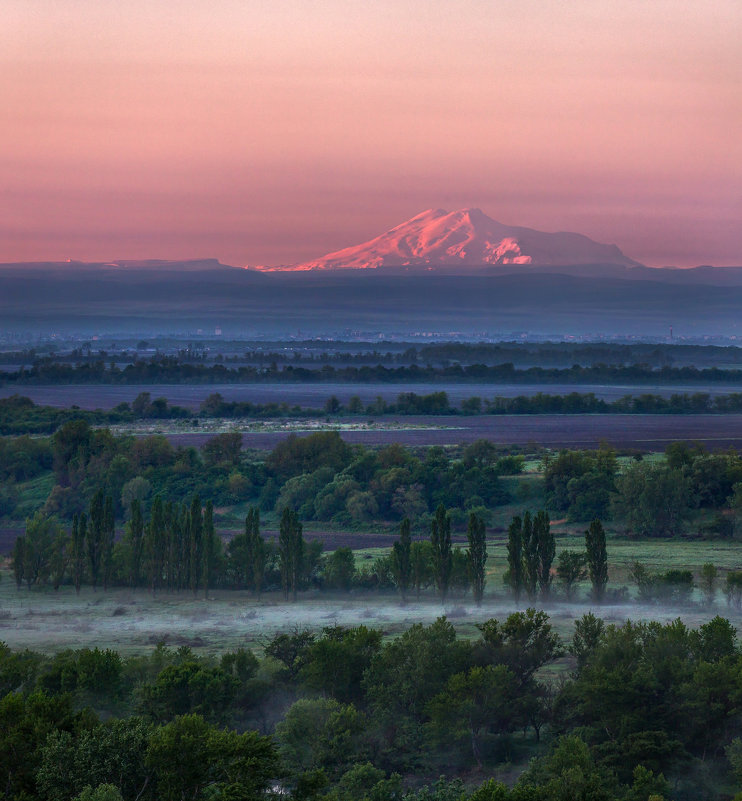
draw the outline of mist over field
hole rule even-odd
[[[188,646],[203,654],[217,654],[243,647],[259,652],[277,634],[298,631],[320,632],[327,627],[356,627],[361,625],[380,629],[386,637],[397,636],[414,624],[428,625],[445,615],[465,638],[477,635],[476,625],[494,617],[501,620],[530,605],[545,610],[564,643],[572,637],[574,621],[591,612],[610,623],[620,625],[629,620],[668,623],[679,618],[694,628],[721,614],[739,628],[742,618],[739,610],[721,604],[708,607],[700,602],[696,605],[643,604],[630,601],[597,605],[588,601],[514,604],[510,598],[487,599],[478,607],[468,599],[452,598],[444,604],[431,599],[421,602],[411,599],[404,606],[398,598],[382,595],[339,596],[331,600],[312,593],[302,596],[300,604],[288,605],[272,599],[259,603],[247,593],[215,593],[208,602],[181,594],[160,593],[156,598],[146,592],[122,590],[96,594],[86,590],[79,598],[68,589],[57,594],[37,597],[17,593],[8,580],[0,594],[0,639],[14,649],[30,649],[53,653],[69,648],[111,647],[128,654],[147,652],[159,643],[172,647]]]

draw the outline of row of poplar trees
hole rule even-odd
[[[393,544],[391,559],[393,576],[405,603],[410,586],[420,587],[420,580],[419,574],[423,569],[424,554],[420,543],[412,543],[410,519],[406,518],[401,523],[399,539]],[[430,549],[434,579],[441,602],[446,601],[453,565],[453,552],[451,538],[451,520],[442,503],[437,508],[431,524]],[[476,514],[472,513],[469,518],[467,536],[469,546],[466,552],[467,566],[474,599],[477,605],[481,604],[486,580],[485,565],[487,558],[485,524]]]
[[[95,591],[101,584],[105,591],[114,580],[131,587],[149,586],[154,593],[162,589],[173,591],[192,590],[195,596],[202,590],[206,596],[214,581],[218,546],[213,520],[213,505],[209,500],[203,508],[199,496],[194,496],[190,504],[164,503],[159,495],[154,498],[149,517],[146,523],[138,500],[132,501],[126,533],[120,543],[115,543],[115,518],[112,498],[99,490],[94,495],[86,512],[74,516],[69,535],[62,534],[63,542],[54,542],[56,570],[55,587],[68,575],[78,593],[84,583],[90,583]],[[22,536],[17,539],[13,555],[15,577],[19,586],[24,580],[28,562],[25,551],[30,550],[32,543]]]
[[[240,582],[259,598],[262,592],[265,571],[271,552],[265,540],[260,533],[259,511],[257,507],[250,507],[246,516],[244,533],[235,536],[229,546],[231,552],[239,555],[237,568],[241,571]],[[303,528],[296,512],[287,507],[283,512],[280,522],[277,554],[283,592],[285,600],[291,597],[295,602],[304,571],[305,564],[306,542],[303,537]]]
[[[517,603],[524,592],[530,601],[540,595],[543,600],[549,596],[553,577],[552,568],[556,550],[555,539],[550,527],[550,519],[546,511],[542,510],[532,517],[528,511],[521,517],[516,515],[509,526],[507,547],[508,559],[508,571],[505,578],[512,590],[514,598]],[[586,566],[592,585],[594,598],[599,602],[603,601],[608,578],[606,540],[605,531],[600,520],[594,519],[585,533],[585,554],[577,554],[577,573],[581,575],[582,565]]]

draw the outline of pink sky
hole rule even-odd
[[[369,238],[429,207],[479,207],[499,221],[547,230],[573,230],[619,246],[629,255],[650,265],[742,264],[742,4],[737,0],[569,0],[376,0],[372,3],[355,0],[4,0],[0,40],[0,261],[78,259],[217,257],[228,264],[276,264],[307,260]]]

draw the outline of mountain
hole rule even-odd
[[[449,212],[439,209],[428,210],[364,243],[328,254],[320,259],[282,268],[260,268],[264,270],[298,271],[397,268],[405,271],[432,270],[438,272],[470,270],[481,271],[493,266],[512,265],[556,266],[561,265],[607,265],[638,268],[639,263],[625,256],[617,246],[598,243],[581,234],[565,232],[547,233],[528,228],[504,225],[485,215],[481,210],[472,208]]]

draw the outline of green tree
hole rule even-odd
[[[539,786],[543,798],[549,801],[613,801],[618,797],[617,792],[616,781],[606,769],[597,765],[587,744],[577,736],[565,735],[556,740],[549,754],[533,762],[527,771],[520,777],[519,784]]]
[[[214,526],[213,517],[213,504],[210,499],[206,504],[203,519],[203,574],[204,596],[207,599],[210,586],[213,581],[215,571],[217,550],[217,538]]]
[[[381,632],[364,626],[349,628],[334,626],[323,629],[323,637],[309,643],[303,655],[303,664],[299,673],[299,678],[305,687],[315,692],[333,697],[343,703],[360,704],[364,698],[362,679],[372,660],[381,649]]]
[[[71,482],[71,475],[83,468],[89,457],[93,434],[89,424],[86,420],[76,419],[63,424],[53,435],[52,440],[53,467],[57,483],[63,487],[69,486]]]
[[[196,713],[216,722],[223,722],[229,717],[230,707],[234,700],[239,687],[239,679],[218,667],[211,667],[201,664],[191,658],[181,663],[168,665],[159,673],[154,682],[143,687],[141,693],[143,710],[155,720],[160,722],[169,721],[179,715]]]
[[[411,585],[414,589],[418,599],[423,588],[428,586],[432,578],[433,573],[432,562],[432,547],[430,542],[412,542],[410,549],[411,577]]]
[[[438,693],[442,692],[451,676],[469,669],[472,665],[472,647],[466,640],[459,640],[451,623],[442,617],[429,626],[416,623],[400,636],[384,646],[371,663],[365,674],[363,682],[374,720],[382,734],[384,747],[391,761],[407,762],[411,755],[422,753],[423,744],[421,727],[426,718],[426,706]]]
[[[161,496],[157,494],[153,501],[150,518],[146,527],[146,546],[149,585],[154,595],[160,587],[162,583],[164,562],[166,553],[166,522],[164,509]]]
[[[617,494],[615,498],[614,507],[617,512],[625,517],[628,527],[636,534],[642,536],[673,536],[680,533],[690,511],[690,501],[692,494],[689,480],[684,470],[678,468],[674,469],[666,465],[652,465],[641,461],[629,467],[616,481]]]
[[[70,697],[66,695],[53,697],[39,691],[28,693],[9,693],[0,699],[0,773],[4,798],[12,799],[37,799],[36,775],[42,758],[42,747],[51,733],[58,731],[75,731],[81,719],[73,712]]]
[[[118,787],[110,783],[104,783],[94,787],[89,785],[85,786],[81,792],[75,797],[74,801],[124,801],[123,797]]]
[[[350,591],[356,573],[354,553],[352,549],[348,547],[342,547],[337,549],[325,558],[324,571],[325,584],[330,589],[337,589],[346,592]]]
[[[71,539],[60,526],[53,540],[50,553],[50,574],[54,590],[58,590],[64,579],[71,557]]]
[[[392,551],[392,569],[395,582],[401,594],[403,604],[406,603],[407,593],[409,588],[412,575],[411,546],[412,546],[411,535],[411,526],[409,518],[405,517],[402,521],[400,526],[399,539],[393,544]]]
[[[105,513],[105,499],[103,490],[99,489],[94,495],[90,503],[87,531],[87,551],[90,576],[94,591],[96,590],[100,576],[105,544],[105,528],[106,524]]]
[[[332,473],[339,472],[349,465],[353,454],[351,448],[343,440],[337,431],[329,431],[315,433],[305,437],[299,437],[293,433],[275,447],[266,460],[266,466],[282,480],[305,473],[311,473],[322,467],[331,468]]]
[[[603,600],[608,579],[608,567],[605,530],[600,520],[594,518],[585,534],[585,540],[588,570],[594,598],[599,604]]]
[[[441,601],[444,602],[447,596],[452,565],[451,526],[451,521],[442,502],[437,508],[431,524],[431,535],[430,540],[432,548],[432,558],[435,581]]]
[[[37,511],[32,518],[27,518],[25,531],[20,546],[16,542],[17,550],[16,557],[22,557],[22,571],[23,579],[29,587],[39,584],[44,584],[48,581],[51,571],[55,545],[59,540],[60,528],[56,518],[45,515],[41,511]]]
[[[290,593],[294,602],[296,601],[299,581],[301,576],[304,558],[304,543],[302,527],[297,514],[293,509],[285,507],[280,522],[278,547],[280,567],[284,597],[287,601]]]
[[[511,730],[519,720],[519,696],[517,679],[505,665],[489,666],[473,667],[468,672],[455,674],[449,680],[444,690],[432,699],[426,710],[431,717],[430,727],[436,741],[450,750],[452,742],[470,751],[471,755],[481,768],[483,757],[483,740],[486,735],[497,735]]]
[[[525,585],[523,553],[523,520],[518,516],[514,516],[508,528],[507,556],[508,560],[508,570],[505,577],[512,591],[516,604],[519,603],[520,597]]]
[[[494,618],[476,626],[481,632],[481,639],[476,647],[482,661],[491,664],[503,664],[509,667],[518,680],[520,687],[525,686],[539,669],[562,655],[563,650],[558,637],[550,624],[548,615],[542,610],[528,609],[523,612],[514,612],[502,623]]]
[[[590,612],[576,620],[572,641],[568,650],[576,657],[578,671],[583,668],[602,641],[605,630],[605,622]]]
[[[283,666],[283,677],[293,683],[296,679],[300,671],[306,662],[308,650],[315,638],[313,633],[309,631],[301,631],[296,627],[292,633],[278,633],[265,647],[265,654],[273,658]]]
[[[258,599],[260,598],[267,557],[267,548],[265,540],[260,534],[259,508],[253,505],[248,511],[245,522],[246,550],[246,573],[248,580],[248,585],[254,592]]]
[[[469,547],[467,551],[468,568],[474,599],[477,605],[481,605],[483,597],[486,578],[485,573],[485,566],[487,559],[486,535],[484,521],[473,512],[469,518],[467,533]]]
[[[145,767],[144,760],[152,725],[140,717],[114,719],[80,732],[75,736],[66,731],[55,731],[47,739],[42,750],[41,762],[36,779],[41,796],[51,801],[65,801],[75,795],[85,793],[85,788],[96,787],[110,783],[126,798],[135,798],[145,792],[152,778],[152,772]]]
[[[522,528],[523,578],[527,596],[531,601],[535,599],[539,580],[539,570],[540,566],[538,532],[535,528],[533,519],[529,511],[523,515]]]
[[[335,778],[347,770],[353,763],[364,760],[368,755],[367,745],[363,742],[366,725],[365,717],[352,705],[344,705],[331,698],[299,699],[289,709],[284,718],[276,727],[275,734],[280,755],[285,765],[293,775],[312,770],[322,769]]]
[[[195,598],[198,593],[203,575],[203,520],[201,502],[198,495],[194,495],[191,502],[189,520],[190,548],[190,586]]]
[[[588,573],[586,569],[587,557],[586,553],[568,550],[560,552],[557,567],[557,575],[565,590],[567,600],[571,600],[573,595],[575,585],[586,578]]]
[[[102,564],[103,582],[104,591],[107,590],[113,574],[113,560],[115,536],[115,520],[113,500],[109,494],[105,499],[103,513],[102,549],[101,560]]]
[[[126,537],[129,547],[129,556],[128,577],[130,586],[135,587],[139,585],[141,579],[143,547],[144,543],[144,522],[142,511],[141,502],[137,499],[131,500],[130,513],[130,518],[127,526]]]
[[[157,801],[180,801],[200,798],[207,789],[215,796],[243,801],[264,797],[272,781],[278,772],[278,760],[274,745],[268,737],[263,737],[254,732],[239,734],[235,731],[219,729],[209,724],[201,716],[193,714],[183,716],[155,730],[151,735],[145,761],[148,768],[156,773]]]
[[[202,446],[201,451],[207,465],[228,465],[233,466],[239,464],[242,445],[242,434],[236,432],[219,434],[211,438]]]
[[[532,537],[535,542],[537,557],[537,578],[542,598],[548,597],[552,580],[551,569],[555,554],[555,538],[550,526],[550,519],[546,511],[540,509],[533,521]]]
[[[85,544],[87,533],[87,516],[82,512],[80,515],[75,515],[73,519],[71,549],[72,547],[72,577],[76,592],[79,595],[82,582],[85,570]]]

